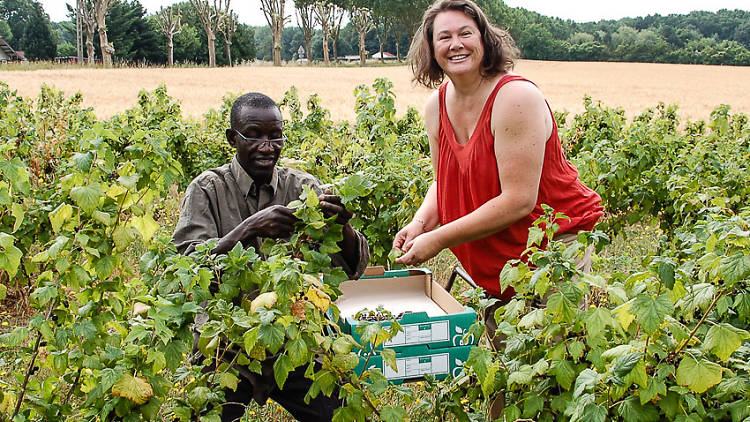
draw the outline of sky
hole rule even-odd
[[[675,14],[684,14],[697,10],[716,11],[722,9],[733,9],[750,10],[750,0],[629,0],[623,1],[589,0],[505,0],[506,4],[512,7],[523,7],[547,16],[569,19],[579,22],[597,21],[603,19],[619,19],[625,17],[639,17],[657,13],[662,15]],[[260,0],[233,0],[230,4],[231,8],[237,12],[241,23],[256,26],[268,25],[260,9]],[[74,4],[75,0],[40,0],[52,21],[58,21],[67,20],[67,15],[66,3]],[[158,11],[161,6],[165,7],[178,2],[180,0],[140,0],[141,4],[151,13]],[[292,15],[293,0],[287,0],[287,7]],[[292,16],[290,24],[296,26],[296,20]]]

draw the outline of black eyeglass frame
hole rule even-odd
[[[232,129],[243,141],[247,142],[258,143],[262,146],[266,143],[271,146],[275,149],[281,149],[284,145],[288,138],[282,135],[282,137],[280,138],[269,139],[255,138],[246,137],[237,130],[236,129]]]

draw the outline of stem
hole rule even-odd
[[[34,365],[35,361],[38,356],[42,336],[41,331],[37,331],[37,338],[35,342],[33,355],[28,367],[21,389],[21,392],[12,416],[11,419],[14,419],[19,412],[25,395],[29,379],[34,369]],[[50,303],[44,321],[48,321],[51,315],[57,300],[56,296]]]
[[[646,361],[647,353],[647,349],[649,342],[650,336],[647,335],[645,342],[644,350],[643,355],[644,353],[643,360],[645,363]]]
[[[79,368],[76,378],[69,391],[68,394],[62,404],[64,405],[68,403],[72,395],[76,388],[81,376],[82,370],[82,368]]]
[[[726,293],[726,289],[723,289],[714,299],[696,326],[691,332],[688,337],[683,343],[671,356],[677,356],[686,346],[690,341],[697,331],[699,327],[703,324],[707,317],[713,309],[720,298]]]

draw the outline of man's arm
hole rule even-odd
[[[257,237],[276,238],[288,238],[292,232],[296,218],[291,210],[285,206],[277,205],[266,208],[250,216],[244,220],[227,234],[220,236],[219,223],[213,210],[217,205],[211,200],[210,183],[202,187],[200,183],[192,182],[187,189],[181,205],[180,217],[172,237],[179,253],[188,254],[193,252],[196,246],[203,243],[212,238],[219,238],[218,244],[212,252],[216,254],[226,253],[230,250],[240,241],[244,247],[251,246]]]

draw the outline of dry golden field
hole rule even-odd
[[[0,71],[0,79],[25,96],[36,96],[42,83],[50,84],[69,94],[81,90],[86,105],[92,106],[101,119],[135,105],[137,92],[142,88],[152,89],[164,82],[167,86],[169,94],[181,100],[184,114],[197,117],[210,108],[218,107],[224,94],[261,91],[278,100],[291,85],[297,86],[303,100],[311,93],[318,93],[335,120],[353,118],[353,89],[360,84],[371,84],[377,77],[385,77],[394,82],[397,108],[401,114],[409,104],[421,110],[430,90],[412,85],[410,67],[404,66],[359,68],[355,67],[330,68],[293,66],[278,68],[267,66],[248,66],[232,68],[179,68],[87,69],[67,68],[54,70]],[[750,114],[750,67],[624,63],[521,61],[514,70],[535,82],[542,90],[555,110],[577,113],[582,110],[582,99],[585,93],[608,105],[624,108],[629,117],[661,101],[679,104],[682,119],[706,119],[713,108],[722,103],[731,104],[733,110]]]

